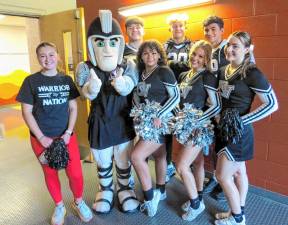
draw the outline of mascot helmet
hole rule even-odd
[[[99,17],[98,17],[90,24],[87,35],[88,39],[87,41],[88,43],[88,48],[89,56],[91,63],[95,66],[97,66],[97,62],[94,49],[93,48],[93,43],[92,43],[95,38],[109,39],[118,38],[120,39],[120,43],[119,50],[118,60],[117,64],[121,64],[122,62],[125,44],[125,41],[119,24],[113,17],[112,19],[112,14],[110,10],[99,10]]]

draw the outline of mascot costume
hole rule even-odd
[[[133,140],[135,136],[132,119],[129,115],[132,105],[132,98],[130,94],[137,83],[138,79],[138,75],[134,61],[122,62],[125,43],[119,23],[113,18],[110,10],[100,10],[99,15],[91,24],[88,30],[87,38],[89,55],[90,61],[82,62],[78,65],[76,72],[77,83],[81,88],[83,95],[91,101],[90,112],[88,121],[89,125],[88,136],[91,150],[97,165],[97,169],[99,180],[99,191],[97,192],[95,201],[92,207],[95,212],[102,213],[109,213],[113,206],[114,193],[113,174],[113,158],[116,164],[117,180],[116,188],[119,207],[122,212],[133,212],[139,209],[139,203],[133,190],[129,184],[129,180],[131,176],[131,164],[129,160],[129,154],[133,146]]]

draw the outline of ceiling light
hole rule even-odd
[[[149,1],[142,4],[138,4],[120,8],[118,10],[119,14],[120,14],[126,17],[131,16],[149,14],[166,11],[172,10],[189,7],[202,5],[203,4],[212,3],[216,1],[214,0],[157,0],[159,1],[155,0],[153,1]]]

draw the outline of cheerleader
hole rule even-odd
[[[179,86],[181,95],[180,106],[182,117],[186,117],[188,116],[185,110],[187,104],[193,104],[194,110],[203,110],[208,97],[211,103],[208,109],[205,110],[202,115],[197,117],[195,125],[202,123],[207,125],[211,122],[209,119],[217,114],[220,110],[220,104],[219,97],[217,93],[217,88],[218,84],[217,79],[210,71],[212,46],[207,42],[202,40],[195,43],[192,47],[189,55],[191,70],[180,75],[180,81]],[[188,137],[189,141],[185,140],[184,143],[181,138],[187,130],[181,128],[182,132],[177,132],[176,138],[182,145],[176,165],[177,171],[180,176],[189,195],[189,200],[182,205],[182,209],[186,212],[182,216],[183,220],[192,221],[206,208],[202,200],[203,186],[205,174],[204,171],[204,158],[202,152],[203,151],[210,148],[201,148],[208,144],[206,140],[201,143],[196,143],[198,138],[195,134]],[[194,175],[189,166],[194,162]],[[213,128],[210,123],[210,129],[206,131],[211,134]],[[210,135],[210,144],[212,142],[213,136]],[[178,127],[185,127],[185,123],[182,123],[183,126]],[[207,135],[203,131],[203,135]],[[176,130],[177,128],[177,122],[176,123]]]
[[[137,106],[140,103],[154,102],[159,103],[159,110],[157,110],[157,116],[153,120],[153,127],[158,130],[165,125],[163,120],[179,102],[180,96],[176,80],[172,71],[166,65],[166,57],[163,48],[159,42],[155,40],[142,42],[137,55],[139,74],[141,74],[139,83],[138,83],[134,97],[134,102]],[[156,214],[159,201],[166,198],[165,185],[166,165],[165,136],[161,134],[159,140],[148,140],[140,136],[140,139],[131,154],[131,160],[140,181],[144,194],[144,202],[141,207],[142,211],[146,210],[149,217],[151,217]],[[152,154],[155,160],[156,180],[156,188],[153,191],[151,177],[148,164],[146,160]]]
[[[278,105],[276,97],[271,85],[260,70],[251,61],[251,47],[251,39],[249,33],[240,31],[233,33],[229,36],[227,46],[225,50],[226,57],[230,64],[220,69],[219,85],[223,106],[220,121],[218,127],[222,128],[219,132],[221,135],[220,149],[217,154],[218,157],[216,169],[216,177],[223,189],[229,204],[231,210],[231,214],[227,218],[215,220],[216,225],[246,225],[244,210],[247,192],[248,192],[248,178],[246,172],[246,168],[245,161],[253,159],[254,145],[253,123],[269,115],[278,109]],[[250,112],[251,107],[256,93],[262,103],[259,107]],[[231,125],[233,123],[238,126]]]

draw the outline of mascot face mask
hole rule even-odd
[[[104,38],[106,39],[98,38],[92,38],[92,44],[95,57],[98,66],[101,70],[106,71],[110,71],[114,70],[117,66],[118,58],[119,56],[120,38]]]
[[[87,37],[88,35],[88,45],[89,57],[91,62],[94,66],[98,66],[101,70],[106,72],[110,72],[116,68],[122,62],[125,43],[119,23],[114,19],[113,20],[111,11],[107,10],[99,10],[99,16],[93,21],[89,27]]]

